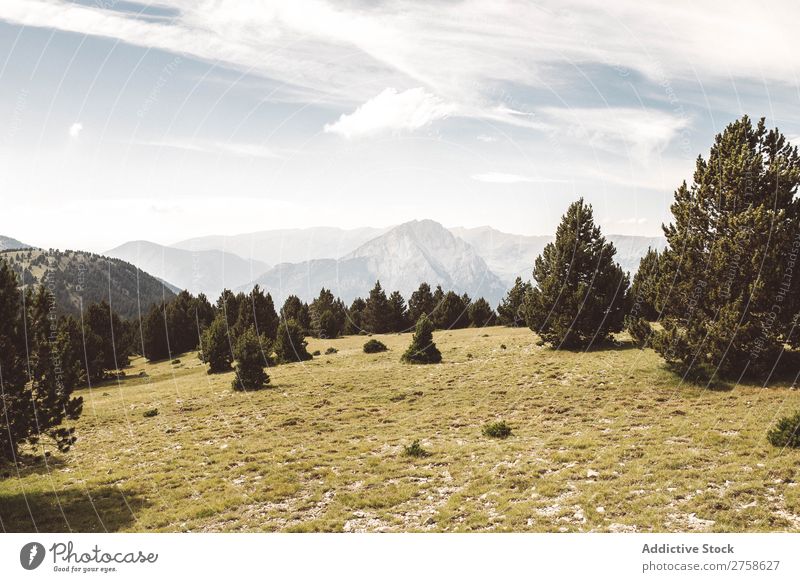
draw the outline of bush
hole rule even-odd
[[[415,331],[410,346],[400,359],[404,362],[414,364],[429,364],[441,362],[442,358],[441,353],[436,346],[432,338],[433,325],[426,315],[423,314],[417,322]]]
[[[427,457],[431,455],[431,453],[423,448],[418,440],[414,440],[411,445],[404,446],[404,455],[419,458]]]
[[[364,344],[363,349],[364,353],[368,353],[369,354],[383,352],[388,350],[387,346],[379,340],[372,339]]]
[[[649,347],[652,339],[652,329],[649,323],[641,317],[631,316],[626,316],[624,322],[626,329],[636,344],[641,348]]]
[[[202,351],[203,361],[209,365],[208,373],[219,373],[231,370],[232,355],[229,341],[228,328],[227,322],[223,313],[219,313],[212,323],[202,334]]]
[[[307,351],[304,331],[301,325],[296,321],[292,319],[281,321],[278,331],[278,336],[275,345],[275,352],[279,362],[285,363],[306,361],[312,359],[312,355]]]
[[[238,391],[255,390],[265,387],[270,381],[264,369],[266,362],[264,354],[271,352],[268,338],[260,338],[253,327],[249,327],[239,338],[234,349],[234,354],[237,362],[235,377],[232,382],[233,389]],[[262,341],[265,345],[262,350]]]
[[[158,409],[156,407],[152,409],[147,410],[143,413],[143,417],[148,418],[154,417],[158,415],[159,413]]]
[[[491,422],[483,427],[482,432],[486,437],[504,439],[511,435],[512,429],[505,421]]]
[[[337,349],[333,347],[326,348],[325,355],[329,355],[337,353],[338,351]]]
[[[794,416],[781,418],[777,423],[774,428],[769,431],[767,437],[770,443],[777,447],[781,447],[800,448],[800,412],[797,412]]]
[[[312,352],[312,356],[319,356],[321,355],[321,351],[320,350],[316,350]]]

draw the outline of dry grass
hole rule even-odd
[[[764,436],[777,417],[800,409],[800,392],[783,387],[740,386],[714,389],[683,384],[663,368],[655,353],[627,348],[583,353],[558,352],[535,346],[533,334],[525,329],[494,328],[435,333],[445,363],[432,366],[407,366],[398,361],[411,336],[380,336],[390,351],[373,355],[362,353],[363,337],[310,341],[310,351],[336,347],[338,353],[272,369],[269,389],[242,394],[231,390],[231,374],[209,376],[194,354],[181,355],[181,364],[133,362],[126,379],[82,391],[86,406],[78,425],[79,442],[70,453],[0,469],[0,526],[7,531],[380,531],[800,531],[800,490],[797,486],[799,453],[771,448]],[[509,439],[497,440],[482,435],[482,426],[503,419],[514,429]],[[417,439],[431,456],[416,458],[404,454],[404,447]],[[144,417],[143,412],[158,408],[158,416]]]

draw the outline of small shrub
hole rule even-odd
[[[251,325],[239,338],[234,347],[234,355],[237,363],[235,376],[232,382],[233,389],[238,391],[255,390],[263,388],[271,381],[264,370],[266,363],[262,351],[271,351],[267,346],[266,350],[261,343],[270,344],[268,339],[262,340]]]
[[[467,359],[473,359],[473,355],[470,353],[469,353],[466,355]]]
[[[798,412],[790,417],[783,417],[777,423],[768,433],[767,438],[772,445],[779,447],[800,448],[800,412]]]
[[[642,348],[649,347],[653,333],[652,329],[649,323],[641,317],[629,316],[625,316],[624,321],[624,326],[638,347]]]
[[[440,363],[442,359],[441,353],[433,341],[433,324],[424,313],[417,322],[411,344],[401,358],[401,361],[412,364],[433,364]]]
[[[388,351],[387,346],[378,340],[372,339],[364,344],[363,349],[364,353],[370,354]]]
[[[505,421],[500,421],[494,422],[485,425],[482,431],[484,435],[493,438],[504,439],[511,435],[512,429]]]
[[[507,349],[507,346],[505,344],[501,344],[500,347],[500,349],[505,350]]]
[[[337,353],[338,351],[337,349],[333,347],[326,348],[325,355],[329,355]]]
[[[320,350],[316,350],[312,352],[312,356],[319,356],[321,355],[321,351]]]
[[[173,359],[171,363],[172,364],[180,364],[181,362],[181,360],[179,359]]]
[[[419,440],[415,440],[410,445],[404,446],[404,455],[419,458],[428,457],[431,453],[424,449],[420,444]]]
[[[154,417],[158,415],[159,413],[158,409],[157,408],[153,408],[145,411],[144,410],[143,417],[148,418]]]

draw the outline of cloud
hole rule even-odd
[[[799,3],[772,3],[769,10],[747,0],[734,0],[722,11],[716,3],[697,4],[691,10],[669,3],[644,3],[627,0],[599,4],[591,0],[552,0],[536,3],[517,0],[498,2],[471,0],[443,4],[407,1],[370,4],[329,0],[212,1],[164,0],[158,3],[175,15],[166,21],[149,21],[121,11],[60,0],[3,0],[0,4],[0,20],[26,26],[49,28],[116,39],[131,44],[169,51],[261,75],[282,83],[307,89],[321,99],[360,104],[386,87],[421,87],[479,117],[493,110],[500,120],[511,122],[516,116],[496,108],[507,97],[498,87],[535,87],[551,89],[563,86],[564,71],[601,63],[623,75],[635,70],[658,84],[701,78],[729,84],[732,77],[792,84],[800,67],[800,51],[790,51],[795,35],[795,24],[800,18]]]
[[[79,122],[74,122],[70,127],[68,131],[71,138],[76,139],[79,137],[83,129],[83,125]]]
[[[239,157],[252,158],[281,159],[285,156],[271,148],[260,144],[227,142],[212,142],[201,140],[164,139],[155,141],[134,141],[133,145],[150,147],[176,149],[218,155],[227,155]]]
[[[420,129],[437,120],[443,119],[456,112],[456,107],[452,104],[445,103],[442,99],[428,92],[423,88],[419,87],[400,92],[393,88],[387,88],[379,94],[361,105],[352,114],[343,114],[336,122],[325,125],[324,131],[328,133],[336,133],[348,139],[372,136],[382,133],[408,132]]]
[[[526,183],[560,183],[565,182],[565,180],[549,178],[537,177],[496,172],[489,172],[487,173],[477,174],[470,176],[474,180],[489,183],[503,184]]]
[[[554,134],[566,133],[569,137],[591,147],[618,153],[623,153],[641,160],[645,160],[654,153],[662,151],[680,132],[689,126],[689,118],[664,112],[658,110],[622,107],[606,108],[544,108],[540,112],[544,122]]]

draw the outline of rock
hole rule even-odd
[[[599,477],[599,472],[595,471],[596,470],[589,469],[587,472],[587,477],[590,478],[594,478]]]
[[[600,506],[599,505],[596,509],[596,512],[600,514],[604,514],[605,512],[605,511],[604,507]]]

